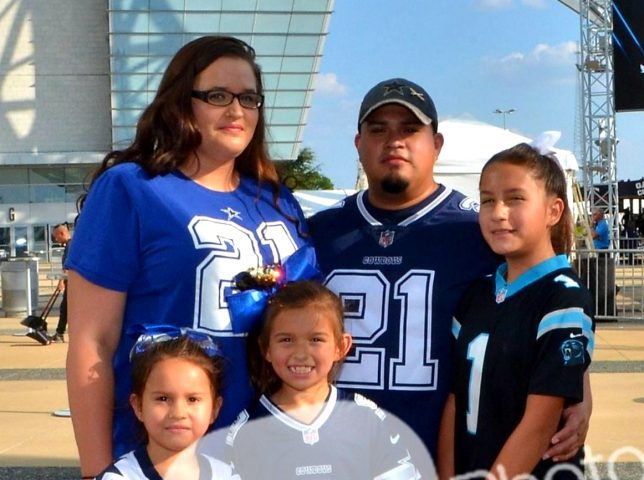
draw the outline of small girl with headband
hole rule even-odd
[[[129,480],[208,479],[235,479],[229,466],[220,461],[196,452],[197,444],[215,420],[222,405],[222,398],[219,393],[222,386],[223,362],[221,352],[208,335],[191,329],[180,329],[172,326],[154,325],[141,328],[142,332],[130,353],[132,365],[132,391],[130,397],[130,404],[142,426],[143,446],[122,456],[98,476],[96,480],[113,480],[125,478]]]
[[[455,312],[452,331],[455,337],[452,390],[442,420],[438,454],[440,479],[465,476],[475,478],[550,478],[554,480],[584,478],[580,456],[557,464],[543,457],[559,424],[564,407],[580,402],[591,392],[585,381],[585,372],[590,362],[594,344],[594,326],[590,295],[572,269],[567,258],[572,246],[572,219],[567,199],[565,176],[556,159],[526,144],[519,144],[492,157],[483,168],[480,180],[480,227],[484,238],[494,252],[506,258],[495,274],[477,281],[467,290]]]

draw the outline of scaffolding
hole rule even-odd
[[[579,7],[581,38],[579,72],[581,80],[582,128],[582,168],[585,204],[592,208],[601,208],[605,212],[611,235],[612,248],[616,248],[619,235],[619,206],[616,164],[616,136],[613,79],[613,38],[612,0],[580,0]]]
[[[594,245],[591,233],[592,226],[580,186],[577,182],[573,182],[572,188],[573,206],[573,216],[576,220],[575,227],[575,232],[576,248],[580,248],[590,250],[594,248]]]

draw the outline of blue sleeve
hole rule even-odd
[[[139,228],[139,211],[132,195],[132,185],[128,185],[134,177],[128,177],[115,168],[104,172],[91,188],[80,215],[65,267],[75,271],[89,281],[102,287],[123,292],[128,290],[140,267]]]

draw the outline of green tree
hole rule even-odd
[[[329,178],[320,173],[319,166],[316,161],[314,152],[309,148],[303,148],[300,152],[296,160],[277,162],[277,170],[281,180],[285,185],[292,189],[305,190],[311,190],[334,189],[333,184]]]

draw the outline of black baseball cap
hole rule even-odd
[[[414,113],[417,118],[425,125],[433,125],[435,131],[437,130],[438,122],[438,118],[434,102],[427,92],[422,87],[415,83],[402,78],[395,78],[380,82],[370,90],[365,96],[361,105],[359,115],[358,128],[372,112],[384,105],[395,103],[404,106]]]

